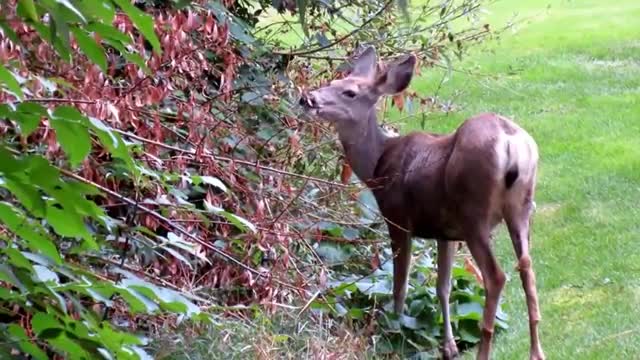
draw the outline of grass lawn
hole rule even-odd
[[[497,25],[516,11],[530,20],[519,26],[515,34],[507,33],[500,42],[494,42],[470,56],[464,68],[483,75],[456,74],[440,88],[439,96],[452,100],[461,109],[448,115],[441,114],[403,120],[402,132],[424,128],[433,131],[450,132],[465,118],[479,112],[494,111],[511,117],[529,131],[539,144],[541,157],[537,198],[538,211],[535,216],[532,239],[532,250],[542,311],[541,334],[542,344],[548,359],[637,359],[640,353],[640,224],[640,93],[640,2],[636,0],[601,1],[597,0],[502,0],[491,6],[487,20]],[[509,315],[511,328],[496,338],[493,356],[497,359],[523,359],[528,357],[529,341],[526,307],[510,240],[503,229],[497,239],[495,250],[509,278],[504,294],[505,309]],[[413,82],[411,87],[423,94],[435,94],[442,73],[434,69]],[[396,119],[405,115],[393,114]]]

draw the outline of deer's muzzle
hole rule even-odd
[[[303,106],[305,108],[317,108],[317,103],[313,95],[309,94],[302,94],[302,95],[299,101],[299,105]]]

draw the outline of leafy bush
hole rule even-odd
[[[451,68],[455,55],[462,57],[465,47],[492,34],[483,24],[452,25],[464,17],[475,18],[480,0],[424,2],[408,23],[389,1],[344,2],[274,1],[275,8],[294,10],[296,14],[275,22],[270,2],[130,0],[11,0],[0,3],[0,133],[3,139],[0,148],[0,331],[0,351],[9,354],[24,353],[36,357],[148,359],[149,337],[162,333],[159,328],[181,326],[205,332],[212,328],[194,321],[217,324],[227,306],[261,304],[258,311],[272,314],[283,304],[293,304],[317,321],[323,308],[338,319],[347,315],[357,326],[386,294],[371,294],[358,282],[349,286],[349,274],[369,272],[377,263],[328,264],[322,249],[357,254],[359,259],[372,259],[386,233],[368,191],[349,180],[349,170],[336,155],[334,137],[321,125],[301,122],[294,107],[298,86],[311,86],[349,68],[344,59],[361,43],[375,42],[383,56],[411,50],[419,55],[423,68],[434,65]],[[416,349],[431,348],[437,335],[432,285],[414,282],[409,318],[403,319],[402,334],[388,335],[392,320],[378,328],[395,350],[401,335]],[[456,274],[457,331],[463,341],[474,342],[472,325],[481,296],[480,287]],[[392,104],[405,111],[436,111],[437,101],[409,92],[393,98]],[[376,285],[388,281],[389,269],[385,267],[366,278]],[[328,334],[345,325],[320,323]],[[424,267],[415,276],[431,276],[432,267]],[[289,37],[299,30],[304,34],[299,42]],[[256,316],[255,310],[245,310],[244,316]],[[329,181],[340,173],[343,182]]]
[[[314,307],[347,319],[351,322],[359,322],[358,327],[363,327],[375,317],[378,327],[375,336],[377,345],[376,354],[393,353],[416,354],[428,349],[436,349],[442,341],[442,333],[443,325],[440,306],[436,291],[436,271],[429,242],[417,241],[414,247],[414,259],[407,300],[407,313],[398,317],[392,310],[393,270],[391,252],[387,248],[384,252],[385,261],[372,273],[364,276],[352,275],[344,276],[330,282],[331,295],[326,297],[327,302],[318,302]],[[481,320],[484,301],[484,291],[470,272],[461,266],[454,266],[452,273],[451,318],[454,333],[459,337],[458,342],[463,349],[479,342],[481,333],[477,323]],[[499,309],[496,324],[497,331],[507,328],[506,315]]]

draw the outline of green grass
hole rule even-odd
[[[506,33],[501,40],[474,52],[461,67],[483,75],[457,73],[440,89],[439,96],[453,101],[461,109],[453,113],[426,115],[425,130],[451,132],[465,118],[479,112],[494,111],[511,117],[529,131],[539,143],[541,158],[537,197],[538,210],[535,216],[532,240],[532,250],[542,311],[541,340],[548,359],[637,359],[640,349],[640,209],[637,204],[640,196],[640,3],[636,0],[601,1],[595,0],[565,1],[503,0],[490,7],[489,22],[499,25],[515,11],[530,20],[519,26],[517,33]],[[510,279],[503,294],[505,309],[509,313],[511,329],[496,337],[493,356],[497,359],[523,359],[528,357],[529,341],[526,307],[510,241],[503,229],[496,241],[495,251]],[[435,94],[442,73],[434,69],[413,82],[412,88],[424,95]],[[422,119],[404,119],[403,132],[421,129]]]

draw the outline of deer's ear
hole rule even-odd
[[[367,46],[362,52],[353,63],[353,68],[349,76],[354,76],[368,78],[373,78],[376,72],[377,58],[376,49],[372,46]]]
[[[394,63],[389,65],[386,70],[380,73],[375,80],[374,86],[379,93],[389,95],[395,94],[401,92],[406,89],[411,81],[414,72],[414,68],[417,60],[414,55],[410,55]]]

